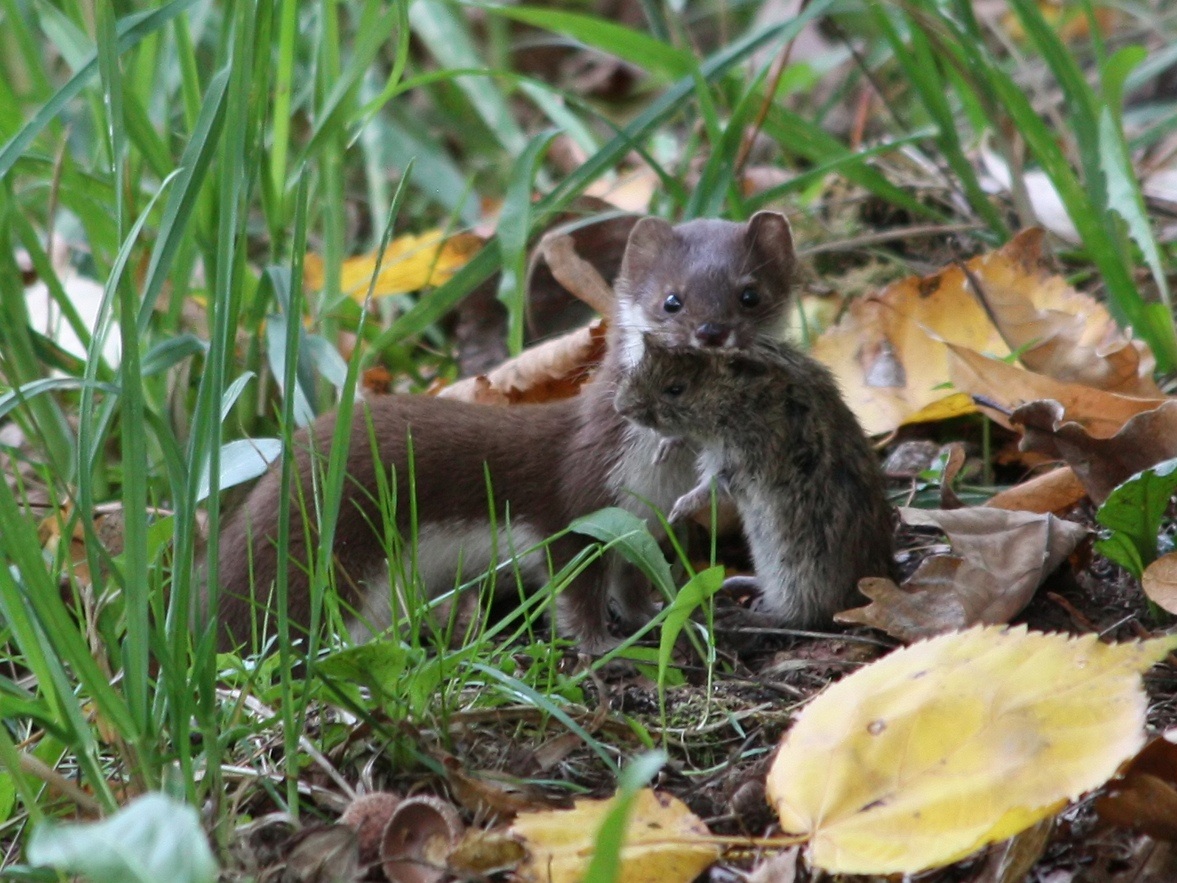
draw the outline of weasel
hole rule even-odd
[[[855,604],[859,578],[892,574],[893,519],[880,467],[857,420],[843,400],[831,373],[815,360],[786,345],[748,353],[712,352],[666,345],[647,338],[642,359],[620,382],[615,400],[617,410],[627,418],[669,436],[684,438],[698,447],[701,482],[677,500],[669,520],[676,521],[708,504],[712,480],[736,504],[753,561],[756,578],[732,577],[723,584],[727,590],[756,590],[752,611],[739,611],[732,617],[736,622],[806,628],[828,624],[833,614]]]
[[[552,403],[506,407],[469,404],[424,396],[393,395],[358,405],[353,418],[333,555],[340,597],[370,628],[384,628],[389,620],[391,591],[366,582],[386,564],[382,515],[377,501],[378,473],[396,474],[397,530],[409,544],[409,437],[412,444],[417,526],[416,570],[431,598],[454,587],[459,561],[466,580],[561,530],[574,519],[611,504],[636,513],[658,530],[650,505],[665,511],[697,482],[695,455],[680,446],[661,450],[659,433],[624,419],[613,406],[616,383],[639,363],[647,340],[673,346],[743,351],[772,345],[784,337],[795,256],[790,228],[782,214],[761,211],[744,224],[704,218],[674,226],[655,218],[642,218],[631,231],[615,288],[617,299],[602,365],[577,398]],[[256,617],[268,605],[278,567],[288,567],[288,616],[304,629],[310,620],[307,543],[316,530],[302,518],[299,498],[311,513],[316,458],[329,448],[336,417],[327,413],[295,436],[290,562],[279,562],[276,553],[281,472],[271,468],[226,522],[220,536],[218,621],[222,648],[247,642]],[[609,628],[611,608],[626,630],[642,624],[655,612],[645,584],[615,555],[591,564],[559,595],[556,607],[559,633],[575,638],[583,650],[598,654],[617,644]],[[520,558],[519,571],[530,589],[546,584],[549,572],[543,551]],[[563,566],[590,541],[566,534],[548,548],[554,569]]]

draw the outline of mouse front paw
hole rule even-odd
[[[685,443],[683,439],[679,437],[663,437],[659,441],[653,460],[654,465],[659,465],[663,463],[677,450],[683,447]]]

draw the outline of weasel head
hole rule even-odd
[[[624,366],[631,369],[641,360],[645,337],[669,347],[689,347],[706,350],[750,350],[780,342],[785,335],[795,256],[790,226],[782,214],[766,211],[755,214],[746,224],[708,219],[688,222],[674,227],[659,218],[642,218],[631,232],[616,285],[617,303],[613,320],[615,344]]]

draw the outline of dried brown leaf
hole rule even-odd
[[[836,615],[839,621],[869,625],[908,642],[979,624],[997,624],[1007,622],[1024,608],[1040,584],[1074,549],[1087,534],[1086,528],[1048,515],[980,507],[954,510],[899,510],[907,524],[939,527],[948,537],[954,554],[930,556],[901,587],[886,579],[861,580],[859,590],[872,599],[872,604]]]
[[[1084,385],[1059,381],[980,354],[975,350],[950,344],[947,347],[952,383],[962,392],[991,401],[1008,412],[1026,403],[1050,398],[1064,406],[1069,418],[1085,425],[1092,434],[1102,437],[1110,437],[1133,416],[1157,407],[1167,400],[1163,397],[1140,398],[1103,391]],[[1008,416],[994,412],[995,419],[1009,426]]]
[[[999,251],[980,257],[973,275],[980,285],[977,293],[1010,351],[1019,351],[1019,360],[1028,370],[1060,380],[1139,397],[1158,397],[1162,394],[1151,378],[1156,361],[1143,343],[1127,339],[1104,305],[1070,287],[1064,278],[1054,273],[1049,260],[1043,254],[1044,231],[1039,227],[1023,231]]]
[[[1077,380],[1149,397],[1158,393],[1151,379],[1151,357],[1141,343],[1129,341],[1117,328],[1105,308],[1046,270],[1042,254],[1042,232],[1028,229],[1001,249],[922,278],[914,276],[894,283],[876,295],[854,301],[841,322],[816,340],[811,353],[834,371],[852,409],[870,434],[893,430],[903,423],[936,420],[973,411],[972,402],[943,388],[957,379],[949,358],[952,349],[1005,357],[1014,349],[1029,345],[1029,363],[1039,371],[1057,372],[1059,382]],[[957,382],[960,392],[978,392]],[[1045,396],[1029,394],[1015,403]],[[984,292],[984,306],[973,291]],[[1005,401],[1000,388],[995,400]]]
[[[486,374],[463,380],[441,390],[438,395],[442,397],[487,404],[510,404],[551,401],[576,395],[588,377],[591,369],[603,355],[605,347],[605,325],[602,319],[590,325],[532,347]]]
[[[1134,828],[1160,840],[1177,841],[1177,746],[1172,739],[1176,734],[1171,730],[1149,742],[1126,767],[1118,778],[1109,783],[1105,794],[1095,801],[1095,809],[1102,819],[1118,826]]]
[[[1101,504],[1115,487],[1134,474],[1177,455],[1177,399],[1168,399],[1150,409],[1136,413],[1105,435],[1115,421],[1094,419],[1084,424],[1075,421],[1070,410],[1056,400],[1034,401],[1015,410],[1010,417],[1013,422],[1024,427],[1022,449],[1065,460],[1081,482],[1094,502]]]
[[[1171,552],[1153,561],[1144,571],[1141,581],[1144,592],[1151,600],[1163,609],[1171,613],[1177,613],[1177,552]]]
[[[985,503],[988,507],[1019,511],[1061,514],[1086,496],[1086,490],[1070,467],[1063,466],[1000,492]]]

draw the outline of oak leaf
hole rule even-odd
[[[1006,623],[1024,608],[1044,579],[1066,559],[1088,532],[1086,528],[1051,515],[978,507],[952,510],[899,509],[903,520],[910,525],[939,527],[948,536],[953,554],[928,556],[901,588],[888,579],[870,578],[862,581],[859,588],[873,603],[837,615],[838,621],[864,624],[878,628],[903,641],[912,641],[975,625]]]
[[[1142,343],[1129,340],[1119,331],[1106,309],[1047,270],[1042,253],[1043,232],[1033,229],[1022,232],[1003,248],[922,278],[913,276],[894,283],[876,295],[854,301],[841,322],[816,339],[811,354],[834,371],[850,405],[869,434],[891,431],[902,424],[942,419],[974,410],[968,398],[945,387],[951,380],[950,347],[1003,358],[1021,349],[1033,370],[1052,373],[1059,381],[1098,385],[1139,396],[1160,395],[1151,379],[1152,357]]]

